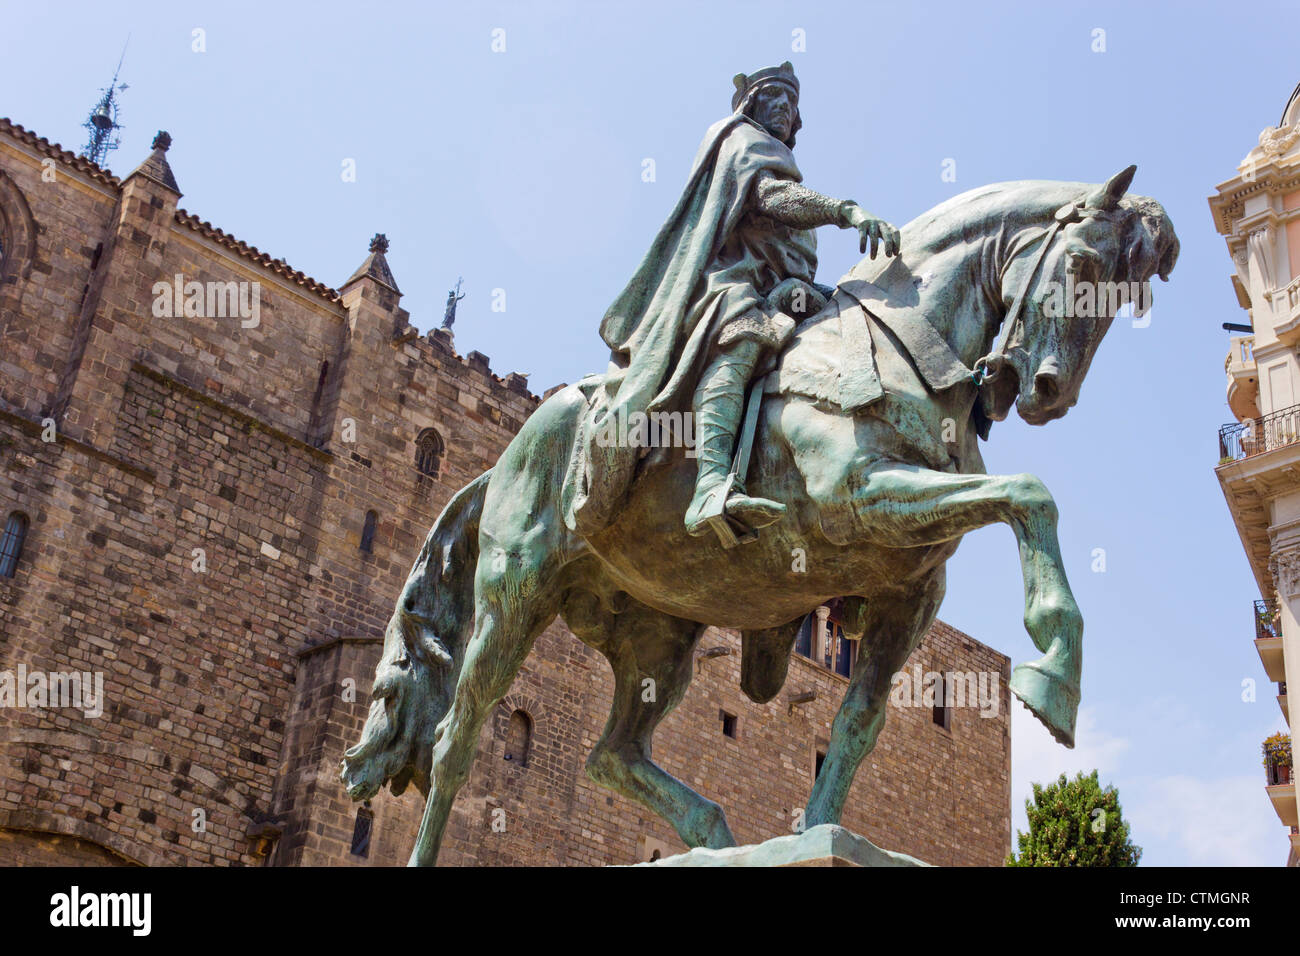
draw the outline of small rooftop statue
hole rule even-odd
[[[441,327],[448,330],[452,329],[455,319],[457,303],[465,298],[465,294],[460,292],[461,285],[463,280],[459,277],[455,289],[449,290],[445,310],[444,318]]]

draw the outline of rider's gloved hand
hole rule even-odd
[[[887,222],[872,215],[852,201],[845,201],[840,208],[842,228],[856,228],[860,235],[860,252],[865,253],[870,242],[870,258],[875,259],[879,244],[883,241],[886,257],[897,255],[900,247],[900,235],[898,230]]]

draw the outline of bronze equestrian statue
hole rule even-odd
[[[855,773],[883,727],[891,681],[933,621],[945,592],[945,563],[968,531],[1002,521],[1018,541],[1024,581],[1026,630],[1043,657],[1015,667],[1009,687],[1060,742],[1072,747],[1080,692],[1082,618],[1066,579],[1056,533],[1057,509],[1044,484],[1032,475],[987,476],[978,443],[1011,409],[1036,426],[1062,416],[1074,405],[1094,352],[1123,301],[1113,296],[1095,319],[1057,308],[1061,288],[1130,287],[1170,274],[1179,250],[1172,224],[1158,201],[1128,194],[1134,166],[1101,183],[1030,181],[990,185],[956,196],[894,232],[861,212],[851,224],[896,254],[865,258],[831,290],[812,285],[812,258],[761,268],[750,262],[700,316],[667,320],[650,314],[662,306],[690,310],[706,300],[728,243],[737,256],[802,247],[801,226],[755,212],[754,191],[789,190],[798,179],[772,107],[773,134],[733,115],[731,129],[788,165],[765,186],[750,186],[730,229],[700,228],[699,277],[656,260],[660,282],[635,282],[618,300],[645,306],[610,310],[603,330],[616,355],[610,371],[557,391],[528,419],[495,466],[453,496],[426,539],[387,628],[362,740],[344,756],[343,778],[353,799],[370,799],[386,781],[399,795],[413,781],[427,799],[411,865],[433,865],[455,796],[467,777],[482,723],[507,691],[540,632],[559,614],[576,636],[608,657],[616,679],[610,718],[586,765],[590,776],[666,818],[689,847],[734,845],[722,808],[658,767],[650,757],[653,730],[688,690],[695,641],[708,625],[742,632],[741,688],[754,702],[768,702],[781,690],[799,623],[815,607],[842,595],[848,633],[861,647],[805,812],[805,826],[838,822]],[[592,439],[605,417],[656,402],[665,414],[694,406],[714,422],[702,431],[717,453],[673,445],[620,455]],[[752,456],[744,446],[728,464],[731,488],[709,497],[733,443],[728,432],[745,378],[754,377]],[[690,510],[709,523],[720,502],[724,514],[765,526],[728,549],[723,535],[693,536],[682,520]],[[794,292],[826,298],[780,347]],[[784,67],[764,72],[775,84],[747,84],[736,110],[772,85],[794,89]],[[751,234],[764,227],[783,237],[768,242]],[[768,300],[790,278],[789,299]],[[743,331],[725,343],[721,332],[737,323]]]

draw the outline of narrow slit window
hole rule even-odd
[[[29,525],[27,516],[19,512],[13,512],[8,516],[0,542],[0,577],[11,578],[15,576]]]
[[[950,728],[950,709],[947,705],[947,685],[943,675],[936,675],[935,691],[935,702],[933,707],[932,716],[934,724],[946,730]]]
[[[360,543],[360,550],[365,553],[372,553],[377,524],[377,512],[372,509],[366,512]]]
[[[373,813],[367,805],[357,809],[350,851],[352,855],[364,858],[368,857],[373,825]]]

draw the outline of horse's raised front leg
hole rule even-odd
[[[825,758],[813,787],[804,818],[805,827],[839,822],[860,762],[872,750],[885,722],[893,675],[900,671],[932,622],[944,595],[944,570],[940,566],[917,590],[876,597],[867,607],[864,632],[859,643],[859,653],[846,694],[835,717]]]
[[[1072,748],[1080,694],[1082,618],[1067,581],[1057,538],[1057,508],[1041,479],[1029,474],[1001,476],[951,474],[895,463],[875,468],[856,484],[852,499],[854,515],[865,539],[891,547],[912,547],[954,540],[973,530],[997,522],[1009,524],[1018,540],[1025,590],[1025,626],[1043,658],[1016,666],[1009,687],[1061,743]]]
[[[550,591],[558,561],[546,534],[532,534],[508,550],[498,546],[485,549],[479,557],[476,575],[475,623],[451,706],[438,728],[432,755],[429,789],[424,812],[410,860],[409,866],[434,866],[456,794],[467,779],[475,755],[480,729],[494,706],[506,694],[537,637],[558,613],[558,596]]]
[[[616,683],[610,713],[604,732],[587,761],[587,774],[595,781],[641,803],[671,824],[687,847],[721,848],[736,845],[722,809],[655,764],[651,758],[652,735],[660,721],[680,702],[690,683],[693,667],[693,651],[701,629],[699,624],[663,614],[634,601],[623,613],[587,615],[565,612],[566,623],[585,641],[600,648],[611,663]],[[590,632],[594,626],[606,631],[599,636]]]

